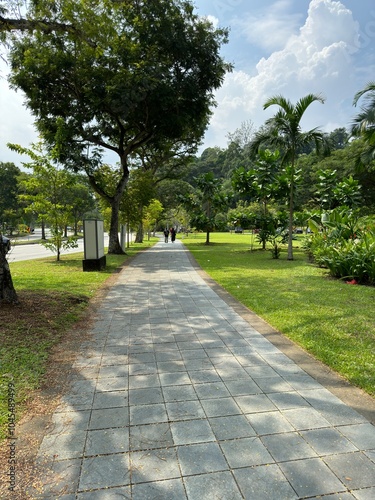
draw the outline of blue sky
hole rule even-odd
[[[222,50],[223,57],[234,65],[234,70],[226,76],[223,86],[216,93],[217,104],[201,148],[217,146],[225,148],[228,142],[228,133],[233,133],[245,122],[251,122],[255,129],[261,126],[267,118],[276,112],[277,106],[264,111],[263,104],[268,97],[280,94],[294,102],[309,93],[323,94],[325,104],[313,103],[306,112],[302,125],[305,130],[318,126],[328,132],[338,127],[349,127],[353,117],[359,110],[352,105],[354,94],[369,82],[375,80],[375,0],[194,0],[198,15],[208,16],[215,26],[226,27],[230,29],[229,42]],[[13,161],[19,165],[20,157],[6,148],[6,142],[15,142],[26,146],[36,139],[31,117],[24,107],[22,94],[9,91],[5,78],[0,83],[0,161]],[[0,69],[4,76],[4,64]]]
[[[294,102],[309,93],[322,94],[326,101],[323,105],[317,102],[308,107],[302,124],[304,129],[318,127],[328,132],[338,127],[349,127],[353,117],[359,110],[352,105],[354,94],[375,78],[375,6],[374,0],[209,0],[195,0],[199,14],[207,16],[218,26],[230,27],[230,41],[222,52],[227,61],[234,63],[234,71],[226,77],[224,84],[216,95],[217,105],[204,141],[204,147],[213,146],[227,147],[227,133],[232,133],[249,119],[253,124],[255,129],[261,126],[267,118],[276,112],[277,107],[271,107],[264,111],[262,106],[269,96],[281,94]]]

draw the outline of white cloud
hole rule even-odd
[[[254,13],[248,14],[242,18],[236,18],[232,21],[232,25],[237,29],[239,29],[249,42],[269,51],[277,50],[284,46],[287,41],[293,33],[297,33],[301,21],[301,17],[299,13],[292,14],[288,12],[291,5],[290,0],[279,0],[272,5]]]
[[[277,108],[271,107],[265,112],[262,107],[266,99],[274,95],[281,94],[293,102],[310,93],[321,94],[326,98],[326,104],[314,103],[304,117],[303,127],[307,129],[318,126],[328,131],[337,127],[348,126],[348,118],[353,97],[358,88],[358,84],[355,78],[354,60],[351,54],[353,50],[353,41],[358,35],[359,27],[351,12],[338,1],[326,0],[311,0],[305,24],[300,28],[298,34],[294,34],[286,40],[284,48],[271,54],[268,58],[262,58],[256,66],[257,74],[252,77],[239,70],[227,75],[224,85],[217,93],[217,100],[220,104],[214,113],[207,139],[209,146],[217,145],[226,146],[226,133],[235,131],[243,121],[251,119],[257,128],[270,116],[276,112]]]
[[[217,28],[219,25],[219,19],[216,17],[211,15],[207,15],[209,16],[206,16],[207,20],[215,27],[213,28]]]

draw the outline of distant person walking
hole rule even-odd
[[[165,243],[168,243],[169,232],[168,229],[165,229],[164,232],[165,239]]]
[[[176,237],[176,230],[172,227],[170,231],[171,233],[171,239],[172,243],[175,241]]]

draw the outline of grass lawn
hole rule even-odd
[[[250,234],[211,233],[210,237],[211,245],[205,245],[205,234],[192,234],[182,240],[204,270],[237,299],[277,329],[355,385],[375,397],[375,288],[352,285],[328,277],[326,270],[318,268],[309,263],[301,247],[301,240],[295,241],[294,260],[288,262],[286,247],[282,252],[279,260],[272,260],[270,251],[262,251],[256,243],[252,243]]]
[[[11,263],[10,267],[15,288],[21,304],[14,306],[0,303],[0,440],[6,437],[8,417],[8,385],[14,383],[16,399],[16,414],[18,418],[22,413],[31,391],[39,387],[43,378],[51,349],[59,343],[71,326],[81,318],[87,308],[89,300],[97,293],[116,269],[137,252],[154,244],[158,240],[154,238],[141,244],[133,244],[127,251],[127,256],[107,255],[107,265],[105,270],[98,272],[82,272],[83,253],[63,255],[58,263],[55,257]]]

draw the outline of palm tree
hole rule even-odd
[[[256,155],[261,147],[274,147],[280,150],[282,157],[282,164],[288,168],[289,180],[289,226],[288,249],[288,260],[293,260],[292,236],[293,232],[293,221],[296,162],[302,148],[308,144],[314,143],[318,152],[322,146],[327,147],[327,142],[323,133],[319,129],[315,128],[307,132],[302,132],[300,122],[305,112],[309,105],[316,101],[324,103],[324,99],[319,95],[309,94],[302,98],[294,105],[287,99],[280,95],[274,96],[268,99],[263,106],[263,110],[273,105],[278,105],[280,109],[276,114],[265,122],[265,127],[256,134],[250,145],[251,154]]]
[[[357,168],[368,164],[375,159],[375,82],[369,82],[362,90],[356,93],[353,101],[353,105],[356,106],[360,98],[365,94],[364,103],[365,103],[361,108],[361,112],[354,118],[351,131],[353,136],[363,138],[366,145],[365,149],[361,153],[358,157],[356,163]]]

